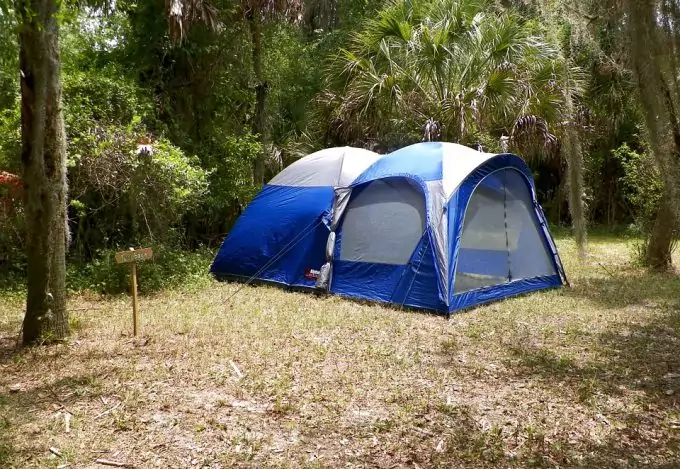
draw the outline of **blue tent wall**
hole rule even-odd
[[[441,294],[438,287],[438,278],[439,274],[435,259],[431,231],[427,229],[406,265],[389,265],[385,264],[341,261],[334,261],[334,272],[330,292],[344,296],[364,299],[442,312],[448,311],[446,305],[440,300]]]
[[[324,253],[329,231],[327,224],[327,219],[334,195],[333,189],[329,187],[295,187],[266,185],[248,205],[223,243],[211,267],[211,273],[219,277],[229,277],[254,278],[293,286],[314,287],[315,280],[304,277],[307,268],[318,269],[325,261]]]

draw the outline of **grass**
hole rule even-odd
[[[140,468],[167,467],[418,467],[673,468],[680,460],[680,277],[648,274],[630,264],[630,242],[599,237],[592,240],[589,259],[580,264],[570,240],[558,242],[573,288],[527,295],[455,315],[452,319],[328,297],[324,298],[267,287],[247,287],[228,304],[224,301],[239,285],[215,284],[200,290],[176,290],[145,296],[140,303],[143,337],[132,339],[129,298],[74,295],[71,299],[76,336],[69,344],[25,350],[14,349],[22,312],[20,297],[0,298],[0,468],[94,467],[96,457],[125,462]],[[65,413],[71,413],[70,432],[65,431]]]

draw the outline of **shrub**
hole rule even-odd
[[[6,195],[7,193],[0,183],[0,280],[0,288],[8,288],[16,282],[16,279],[22,276],[26,258],[23,241],[25,229],[22,205]],[[13,205],[5,204],[8,201]]]
[[[4,170],[14,173],[19,173],[20,169],[20,156],[21,146],[20,123],[20,112],[18,104],[11,108],[0,110],[0,171]]]
[[[144,247],[152,247],[155,255],[151,261],[138,263],[137,267],[138,277],[138,291],[143,294],[156,292],[171,288],[196,289],[207,285],[212,281],[208,271],[215,254],[212,250],[202,248],[191,252],[178,250],[159,244],[152,245],[143,243]],[[126,249],[121,247],[117,249],[109,249],[98,252],[94,259],[88,262],[77,262],[68,265],[67,284],[70,291],[91,291],[103,294],[118,294],[130,291],[130,270],[128,264],[117,264],[115,260],[115,252]]]
[[[621,164],[624,174],[620,180],[621,186],[625,199],[629,205],[635,221],[635,230],[641,233],[647,234],[655,218],[660,206],[663,195],[663,184],[661,180],[659,171],[651,155],[647,152],[638,152],[630,148],[626,143],[613,151],[614,158]]]
[[[146,238],[163,243],[173,242],[178,232],[176,228],[184,215],[197,206],[207,191],[208,172],[201,168],[197,159],[186,155],[179,149],[164,139],[152,140],[144,134],[143,129],[138,123],[122,128],[114,126],[106,127],[93,126],[87,134],[72,138],[70,145],[69,171],[72,217],[76,220],[73,234],[76,246],[76,252],[87,257],[92,257],[92,249],[112,247]]]
[[[252,164],[261,152],[261,145],[256,137],[248,133],[238,136],[218,134],[210,138],[202,150],[203,167],[207,168],[209,187],[199,206],[187,218],[188,239],[213,246],[220,241],[221,235],[229,230],[236,219],[254,196],[259,188],[252,183]]]

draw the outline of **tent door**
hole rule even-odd
[[[342,294],[392,302],[393,294],[400,288],[400,282],[417,246],[422,242],[426,223],[425,199],[421,189],[408,179],[402,178],[392,178],[370,182],[353,190],[335,236],[333,254],[333,271],[330,290]]]

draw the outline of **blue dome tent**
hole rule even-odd
[[[537,202],[532,176],[525,162],[516,155],[484,153],[453,143],[427,142],[412,145],[383,156],[368,151],[350,147],[326,149],[303,158],[285,169],[268,183],[248,206],[224,242],[210,270],[216,277],[267,281],[290,286],[314,289],[347,296],[449,313],[519,294],[565,285],[566,276],[542,210]]]

